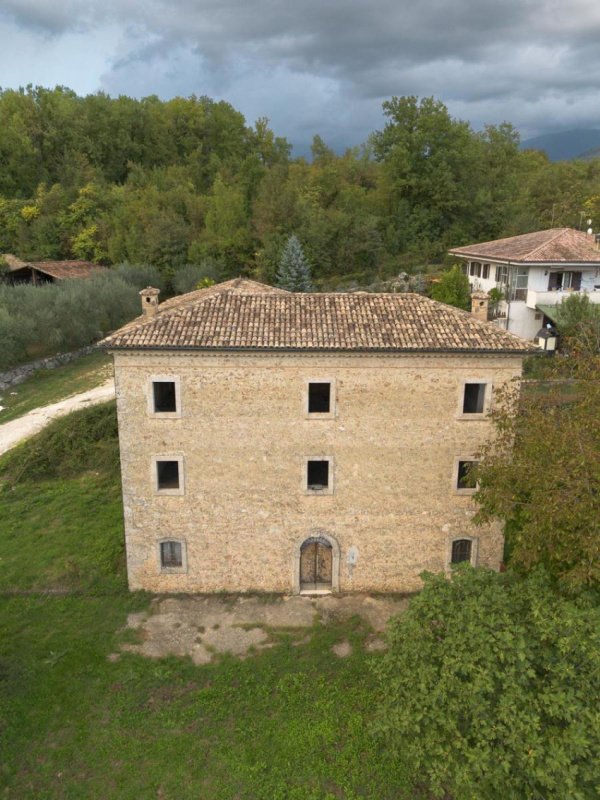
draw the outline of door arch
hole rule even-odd
[[[303,538],[297,542],[294,557],[294,593],[317,591],[339,591],[339,573],[340,549],[338,544],[334,538],[321,531],[315,531],[312,535]]]

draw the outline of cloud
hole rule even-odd
[[[24,41],[80,42],[81,74],[76,73],[59,81],[79,90],[75,81],[93,73],[97,88],[137,95],[207,94],[229,100],[252,120],[267,114],[278,132],[293,139],[317,132],[342,145],[359,142],[381,120],[380,101],[394,94],[435,95],[477,125],[509,119],[530,134],[538,124],[547,129],[583,124],[600,126],[598,97],[600,81],[600,4],[595,0],[503,0],[409,0],[191,0],[94,0],[51,3],[46,0],[4,0],[1,14]],[[25,84],[27,69],[36,68],[36,58],[22,64]],[[65,74],[73,62],[73,57],[65,59]],[[106,48],[101,58],[96,50]]]

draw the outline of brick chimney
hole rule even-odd
[[[478,319],[484,321],[488,321],[489,296],[484,291],[476,291],[471,294],[471,313]]]
[[[142,308],[142,314],[147,317],[153,316],[157,313],[158,303],[158,297],[160,290],[149,286],[139,292],[141,298]]]

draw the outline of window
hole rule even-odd
[[[508,265],[501,265],[496,267],[495,278],[498,288],[503,289],[507,286],[508,282]]]
[[[488,264],[483,264],[482,267],[482,271],[481,276],[484,280],[489,278],[490,265]]]
[[[471,494],[475,492],[477,487],[473,474],[473,470],[477,467],[478,462],[474,460],[463,460],[459,459],[457,462],[455,487],[458,492],[467,494]]]
[[[176,541],[166,541],[160,543],[160,553],[161,567],[166,568],[178,568],[182,567],[182,547],[180,542]]]
[[[464,383],[464,389],[462,414],[483,414],[485,406],[486,383],[473,383]]]
[[[177,418],[181,418],[180,385],[180,381],[179,377],[170,375],[154,375],[150,377],[147,391],[148,407],[148,412],[152,417]]]
[[[156,543],[159,570],[163,573],[187,573],[187,557],[186,544],[185,540],[164,539]]]
[[[306,459],[305,476],[305,492],[311,494],[333,494],[333,459],[330,457],[312,457]]]
[[[154,486],[157,493],[169,495],[184,495],[183,466],[183,456],[157,456],[153,458],[153,474]]]
[[[459,539],[452,542],[451,561],[452,564],[456,564],[464,562],[470,562],[472,554],[472,541],[469,539]]]
[[[154,412],[176,412],[176,395],[175,382],[171,381],[153,381],[153,390]]]
[[[331,409],[331,382],[309,382],[308,387],[308,410],[309,414],[320,413],[330,413]]]
[[[548,287],[548,291],[557,291],[571,289],[577,291],[581,289],[581,272],[562,271],[560,272],[551,272],[549,276]]]
[[[479,262],[471,262],[470,267],[470,275],[476,277],[481,277],[481,263]]]
[[[508,299],[512,302],[515,301],[525,301],[527,296],[528,274],[528,267],[518,267],[517,269],[513,268],[510,273],[510,282]]]

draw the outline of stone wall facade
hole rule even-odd
[[[457,461],[471,459],[492,429],[484,414],[463,415],[464,382],[486,383],[486,410],[498,385],[521,375],[521,356],[286,354],[171,352],[114,352],[129,586],[156,592],[299,591],[299,551],[304,540],[317,535],[331,544],[333,555],[333,591],[415,591],[421,586],[420,572],[448,570],[453,539],[473,538],[472,563],[499,568],[504,540],[499,525],[476,529],[470,521],[474,508],[469,492],[456,490]],[[330,457],[334,489],[328,494],[309,494],[306,485],[306,459]],[[178,414],[155,415],[150,400],[153,379],[178,381]],[[183,474],[181,492],[162,494],[156,492],[155,458],[178,459]],[[307,386],[309,381],[332,383],[332,413],[311,417],[306,411]],[[184,555],[181,570],[160,568],[160,541],[181,541]]]

